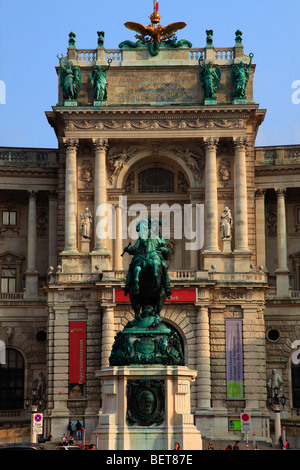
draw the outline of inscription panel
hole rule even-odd
[[[155,103],[200,103],[202,98],[202,91],[196,71],[191,71],[179,72],[175,70],[170,71],[158,70],[146,70],[128,71],[122,70],[123,73],[110,74],[109,93],[107,104],[132,104]]]

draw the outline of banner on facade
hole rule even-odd
[[[69,324],[69,384],[84,384],[86,380],[86,321],[71,321]]]
[[[243,391],[243,350],[242,327],[242,320],[226,320],[226,371],[227,393],[227,398],[242,399],[244,394]]]
[[[171,299],[166,299],[166,302],[196,302],[197,299],[196,290],[195,288],[179,289],[174,288],[176,289],[172,289],[172,294],[170,298]],[[124,294],[124,290],[122,289],[114,289],[114,302],[118,303],[118,302],[122,303],[123,302],[130,302],[130,300],[129,296],[125,296]]]

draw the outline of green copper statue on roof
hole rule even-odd
[[[249,64],[245,64],[242,60],[239,64],[233,65],[232,70],[231,76],[232,80],[232,83],[234,87],[234,98],[242,99],[246,99],[246,88],[250,77],[251,65],[254,54],[249,54],[250,59]]]
[[[62,57],[57,56],[60,62],[60,85],[63,90],[63,100],[77,100],[79,93],[79,89],[81,86],[81,71],[79,66],[74,66],[72,62],[68,61],[66,66],[62,65]]]
[[[199,59],[200,71],[199,73],[200,83],[202,85],[204,92],[204,99],[215,99],[216,95],[216,91],[220,84],[221,76],[221,72],[220,67],[214,65],[210,61],[208,65],[201,64],[201,59]]]
[[[98,101],[103,101],[107,100],[107,89],[108,87],[107,72],[109,68],[112,61],[112,59],[108,59],[108,66],[104,68],[99,65],[97,66],[96,67],[90,75],[90,79],[92,84],[94,88],[94,99]]]

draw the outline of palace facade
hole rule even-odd
[[[300,376],[298,362],[295,357],[300,330],[300,146],[255,147],[255,139],[267,113],[253,99],[255,65],[244,51],[241,38],[237,38],[233,47],[215,48],[210,35],[204,48],[162,46],[155,56],[146,45],[107,50],[100,41],[96,49],[82,50],[70,39],[67,56],[62,58],[58,67],[58,101],[46,116],[57,137],[57,149],[0,148],[0,267],[1,281],[0,304],[0,340],[5,352],[5,364],[0,365],[0,421],[17,423],[29,421],[33,392],[44,415],[44,434],[51,430],[55,438],[60,438],[70,422],[80,420],[89,438],[96,427],[102,410],[102,386],[97,371],[107,367],[115,335],[134,316],[130,304],[123,291],[131,256],[122,251],[133,239],[141,205],[150,213],[153,206],[170,220],[170,233],[165,238],[172,255],[168,263],[172,294],[161,312],[164,322],[176,330],[182,341],[186,365],[199,373],[191,387],[191,411],[204,439],[241,439],[240,416],[244,411],[251,416],[251,431],[258,440],[270,442],[273,435],[275,414],[269,406],[267,382],[274,368],[282,379],[285,404],[281,417],[289,436],[297,444],[300,408]],[[70,61],[80,69],[79,96],[75,99],[65,98],[60,76]],[[250,74],[245,97],[235,98],[231,70],[242,62],[249,66]],[[200,76],[200,65],[218,68],[221,74],[215,97],[207,98]],[[107,98],[97,97],[90,76],[98,65],[107,69]],[[99,236],[104,217],[99,208],[107,207],[113,216],[113,230],[105,237]],[[224,208],[229,208],[233,221],[220,227]],[[188,216],[192,222],[186,231]]]

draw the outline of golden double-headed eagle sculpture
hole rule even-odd
[[[135,36],[139,39],[142,39],[148,42],[157,41],[159,44],[164,41],[171,38],[177,30],[182,29],[187,25],[183,22],[178,22],[170,24],[164,27],[165,26],[160,25],[160,16],[158,13],[154,13],[150,16],[151,24],[147,26],[138,23],[132,22],[126,22],[125,25],[128,29],[132,30],[140,34],[140,36]]]

